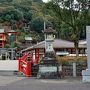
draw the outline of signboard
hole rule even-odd
[[[39,67],[39,72],[45,73],[48,72],[57,72],[57,67],[55,66],[43,66]]]

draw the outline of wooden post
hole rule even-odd
[[[40,50],[38,49],[36,50],[35,48],[35,60],[36,64],[38,64],[40,57]]]
[[[38,49],[37,55],[37,59],[36,64],[38,64],[40,56],[40,50]]]

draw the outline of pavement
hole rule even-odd
[[[83,83],[81,79],[81,77],[75,78],[71,78],[69,77],[61,79],[42,79],[30,78],[18,76],[0,76],[0,90],[90,90],[90,83]]]

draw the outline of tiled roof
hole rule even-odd
[[[72,42],[60,39],[55,39],[53,43],[53,47],[56,48],[74,48],[74,43]],[[37,48],[45,48],[45,41],[43,41],[31,47],[29,47],[21,51],[23,51],[28,50],[34,48],[32,49]],[[80,44],[79,43],[79,48],[86,48],[86,45]]]
[[[55,39],[53,43],[53,47],[56,48],[74,48],[74,43],[72,42],[60,39]],[[33,47],[35,48],[45,48],[45,41],[41,42],[43,43],[38,43],[38,44]],[[81,44],[79,44],[79,47],[82,48],[87,47],[85,45]]]

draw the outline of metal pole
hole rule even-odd
[[[46,28],[46,24],[44,20],[44,31]]]

